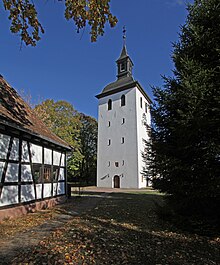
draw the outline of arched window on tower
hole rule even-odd
[[[111,110],[112,108],[112,100],[110,98],[108,101],[108,110]]]
[[[125,106],[125,95],[122,95],[121,98],[121,106]]]

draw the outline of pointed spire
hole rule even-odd
[[[123,30],[123,47],[121,53],[121,54],[118,60],[119,60],[123,58],[128,56],[127,50],[126,47],[126,28],[124,25]]]
[[[123,30],[123,34],[124,46],[126,45],[126,27],[124,25]]]
[[[118,67],[118,71],[117,78],[120,79],[126,77],[132,77],[132,70],[133,64],[127,52],[126,45],[126,30],[124,25],[123,30],[123,47],[120,56],[116,62]]]
[[[125,44],[124,44],[122,49],[121,54],[119,58],[120,59],[124,58],[128,56],[127,51]]]

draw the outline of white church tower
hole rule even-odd
[[[97,167],[97,186],[111,188],[142,188],[147,186],[146,178],[142,175],[145,165],[142,156],[145,146],[145,142],[148,138],[147,128],[149,128],[151,120],[150,109],[151,100],[142,87],[139,82],[133,79],[132,72],[133,63],[127,52],[125,42],[124,43],[121,54],[118,60],[116,61],[118,70],[117,79],[116,81],[107,85],[97,97],[99,101],[98,128],[98,144]]]

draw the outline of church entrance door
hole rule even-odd
[[[120,188],[120,177],[117,175],[115,175],[114,178],[114,188]]]

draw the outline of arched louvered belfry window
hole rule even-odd
[[[108,101],[108,110],[111,110],[112,108],[112,100],[110,98]]]
[[[121,106],[125,106],[125,95],[122,95],[121,98]]]

